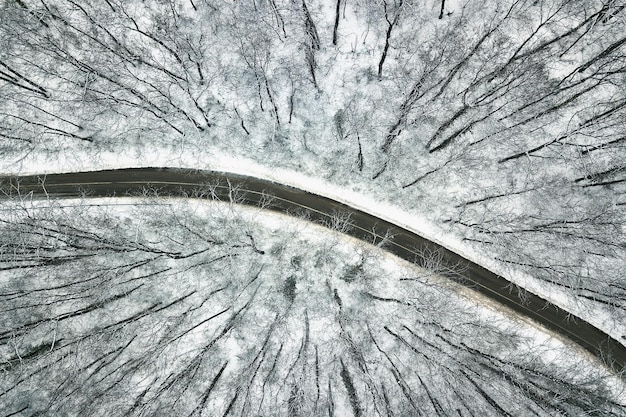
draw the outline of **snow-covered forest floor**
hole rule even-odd
[[[252,0],[248,2],[209,0],[110,0],[81,2],[69,0],[8,0],[0,3],[0,173],[11,174],[90,170],[127,166],[172,166],[256,174],[344,200],[404,224],[456,250],[563,307],[624,342],[626,335],[626,76],[626,9],[621,0],[508,0],[504,1],[374,0]],[[403,383],[401,366],[386,374],[407,399],[405,387],[444,387],[445,381]],[[335,367],[342,389],[348,390],[358,362]],[[414,347],[411,334],[390,327],[385,336]],[[385,358],[372,339],[364,355]],[[490,391],[472,384],[476,369],[461,378],[488,397]],[[384,390],[369,394],[367,408],[385,397]],[[342,397],[356,415],[350,395]],[[54,263],[37,267],[64,270]],[[488,358],[473,350],[474,360]],[[452,341],[447,350],[461,348]]]
[[[28,202],[20,199],[2,202],[2,247],[12,249],[13,257],[4,256],[0,277],[1,369],[0,403],[7,414],[83,416],[152,415],[252,415],[467,415],[587,415],[592,411],[618,416],[624,410],[610,399],[623,397],[622,382],[575,346],[565,343],[443,278],[387,254],[383,250],[304,220],[228,203],[166,198],[122,198]]]

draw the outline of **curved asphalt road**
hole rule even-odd
[[[388,230],[394,238],[385,246],[386,250],[402,258],[428,268],[432,264],[433,254],[439,261],[438,272],[479,292],[578,344],[605,363],[607,367],[618,373],[626,370],[626,347],[602,331],[538,296],[527,292],[520,296],[516,290],[512,291],[510,284],[507,280],[447,249],[412,232],[366,213],[330,199],[270,181],[226,173],[180,169],[150,168],[139,168],[36,176],[0,177],[0,189],[5,195],[71,197],[84,195],[98,197],[141,195],[145,189],[157,189],[160,196],[168,195],[198,197],[203,196],[250,205],[261,205],[267,209],[304,217],[318,223],[330,225],[335,214],[349,215],[349,226],[345,233],[370,243],[379,243]]]

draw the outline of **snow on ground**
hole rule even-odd
[[[278,292],[278,301],[272,296],[273,292],[262,292],[263,302],[255,303],[256,326],[261,326],[272,317],[274,309],[281,305],[282,281],[290,272],[298,277],[295,283],[296,303],[286,309],[294,314],[302,308],[309,313],[311,339],[324,353],[325,346],[334,351],[340,336],[332,320],[343,321],[325,306],[317,305],[327,286],[332,285],[341,296],[346,314],[360,313],[352,319],[367,321],[385,311],[394,320],[411,325],[402,308],[391,302],[380,308],[375,300],[361,297],[364,292],[408,303],[417,323],[428,323],[443,332],[456,332],[455,327],[475,329],[477,333],[460,331],[469,346],[493,346],[498,355],[514,362],[525,363],[530,355],[543,363],[544,368],[582,383],[592,377],[604,379],[616,398],[626,405],[626,391],[623,381],[601,366],[598,360],[571,342],[562,340],[530,321],[521,318],[481,295],[396,257],[379,248],[313,223],[262,209],[220,202],[169,197],[157,199],[118,198],[68,199],[63,201],[25,200],[18,203],[22,212],[37,220],[40,208],[56,210],[56,217],[63,219],[68,213],[72,214],[72,224],[78,225],[91,219],[111,218],[111,230],[105,231],[97,221],[86,226],[93,233],[113,236],[126,234],[142,245],[148,242],[153,247],[164,251],[181,250],[185,253],[196,249],[193,236],[183,243],[181,231],[196,230],[198,236],[227,238],[236,247],[238,237],[249,234],[254,237],[254,246],[265,253],[260,258],[247,260],[246,252],[239,251],[234,259],[240,265],[262,265],[264,286]],[[164,303],[182,296],[193,288],[200,289],[207,285],[204,270],[196,270],[199,261],[194,257],[188,261],[171,259],[166,263],[172,269],[151,279],[137,282],[151,287],[145,294],[165,297]],[[221,341],[219,353],[227,358],[230,372],[247,366],[245,358],[250,341],[243,336],[248,332],[243,329],[235,335]],[[207,331],[193,327],[176,346],[177,356],[191,358],[206,341]],[[150,301],[143,296],[116,307],[118,320],[137,309],[130,306],[138,301],[144,304]],[[297,348],[296,335],[302,324],[287,314],[284,319],[294,330],[288,334]],[[137,389],[149,387],[154,381],[142,373],[133,376]],[[517,338],[515,343],[493,338],[494,329]],[[225,300],[207,305],[209,311],[216,312],[228,299],[226,294]],[[87,334],[88,322],[83,322],[73,330]],[[62,326],[58,333],[69,339],[70,328]],[[241,288],[247,279],[244,273],[234,285]],[[350,275],[356,266],[362,276]],[[230,282],[225,269],[221,281]],[[3,203],[4,215],[11,206]],[[244,303],[237,295],[235,306]],[[172,364],[164,365],[164,369],[176,369]],[[138,270],[133,273],[140,278],[144,272]],[[229,226],[218,230],[220,224]],[[28,343],[28,335],[22,339]]]
[[[241,15],[222,14],[194,23],[195,7],[185,2],[178,13],[191,21],[188,29],[196,35],[227,28],[224,37],[209,35],[208,55],[200,60],[207,64],[206,73],[215,75],[216,81],[206,86],[191,76],[188,91],[209,113],[214,126],[202,133],[182,128],[180,137],[163,136],[143,125],[141,106],[121,118],[110,114],[84,98],[87,85],[74,96],[46,73],[45,85],[67,101],[60,109],[77,113],[94,122],[73,124],[79,137],[94,140],[93,150],[84,150],[85,142],[74,143],[43,129],[42,138],[18,156],[7,153],[0,158],[0,171],[9,174],[45,173],[143,166],[193,168],[231,172],[273,180],[339,200],[412,230],[459,253],[581,317],[622,341],[626,333],[625,313],[610,314],[600,302],[594,304],[494,261],[489,253],[480,253],[428,220],[426,210],[441,211],[442,215],[429,218],[446,219],[456,201],[467,201],[469,192],[496,192],[519,188],[514,184],[507,184],[506,171],[479,164],[493,164],[504,155],[530,148],[545,136],[559,136],[570,111],[566,111],[536,135],[521,135],[487,144],[478,162],[470,151],[465,169],[459,172],[455,152],[425,155],[423,145],[460,105],[458,95],[471,79],[492,70],[482,64],[493,63],[495,69],[508,54],[492,55],[494,48],[515,48],[527,39],[526,49],[582,18],[578,12],[558,14],[554,25],[539,26],[557,4],[530,2],[514,2],[520,9],[511,21],[503,22],[503,37],[491,46],[489,42],[468,65],[467,74],[454,80],[439,99],[419,103],[409,117],[408,126],[391,151],[396,159],[387,170],[392,174],[374,184],[369,179],[383,162],[379,151],[382,140],[398,117],[398,108],[424,69],[423,60],[442,47],[449,50],[446,74],[463,54],[463,40],[479,39],[492,18],[495,23],[513,2],[474,3],[462,0],[447,0],[444,12],[452,14],[437,20],[441,1],[405,2],[402,11],[389,7],[389,13],[403,13],[391,36],[391,46],[381,79],[375,76],[389,22],[380,4],[343,2],[337,46],[330,44],[335,15],[334,1],[308,4],[325,44],[315,53],[318,79],[313,89],[301,50],[305,43],[299,18],[288,20],[290,42],[266,27],[259,31],[258,18],[267,24],[275,18],[267,10],[257,16],[241,3]],[[257,105],[269,104],[246,65],[246,45],[256,48],[255,39],[267,43],[266,63],[254,68],[255,75],[262,70],[280,108],[276,116],[284,121],[279,129],[269,112],[263,113]],[[144,51],[149,62],[178,70],[166,45],[144,39],[135,30],[114,32],[127,38],[131,50]],[[164,88],[160,73],[133,64],[129,66],[135,77],[145,77],[142,93],[153,96],[149,83],[155,81],[161,90],[170,90],[170,99],[189,112],[194,107],[180,88]],[[169,16],[166,7],[131,1],[128,6],[140,26],[149,28],[153,19]],[[590,52],[572,47],[565,60],[551,59],[546,70],[556,81]],[[128,19],[94,3],[92,18],[75,10],[68,13],[80,27],[94,23],[89,19]],[[403,193],[400,189],[421,174],[435,170],[451,162],[436,181]],[[40,99],[25,102],[7,100],[7,112],[26,115]],[[71,53],[85,53],[85,59],[107,57],[114,48],[83,50],[69,42]],[[608,24],[590,38],[594,48],[614,38],[614,30]],[[360,133],[366,172],[354,172],[356,141]],[[565,169],[558,163],[548,163],[543,172],[557,179]],[[508,214],[529,210],[530,200],[521,205],[499,205]],[[66,125],[63,117],[53,118],[48,122],[53,131]],[[35,47],[31,59],[55,66]],[[495,133],[478,123],[476,138]],[[437,205],[437,187],[445,187],[444,204]],[[515,112],[516,104],[499,115],[508,120]],[[514,182],[523,181],[525,167],[520,164]],[[54,113],[52,103],[44,103],[44,111]],[[297,6],[290,12],[284,16],[300,16]],[[504,101],[517,103],[520,98],[514,95]],[[69,70],[61,78],[80,75]],[[289,111],[289,96],[297,102]],[[538,93],[529,87],[524,96]],[[238,123],[249,128],[245,136]],[[551,207],[557,214],[566,208]],[[586,44],[580,37],[573,44]],[[132,76],[128,86],[137,84]],[[432,83],[440,76],[432,74]]]
[[[57,23],[48,31],[30,30],[37,26],[19,25],[19,18],[6,20],[7,62],[25,73],[34,71],[35,80],[46,86],[56,100],[44,100],[36,91],[34,96],[12,94],[14,90],[6,88],[6,115],[8,144],[0,159],[0,172],[8,174],[38,174],[132,167],[165,167],[220,171],[253,176],[293,186],[342,202],[404,227],[438,243],[538,294],[609,333],[617,340],[626,340],[626,314],[622,308],[611,314],[613,292],[599,293],[604,299],[586,301],[587,292],[579,291],[579,299],[561,289],[571,284],[570,271],[575,275],[586,266],[597,274],[587,274],[607,286],[621,281],[619,257],[606,248],[596,253],[592,237],[603,232],[599,222],[588,222],[589,234],[580,236],[586,246],[580,248],[576,239],[565,242],[571,247],[563,248],[558,230],[548,237],[543,232],[520,242],[497,238],[509,228],[523,230],[537,212],[536,225],[549,220],[566,221],[587,209],[593,212],[596,200],[587,194],[581,209],[569,200],[569,192],[576,189],[564,188],[552,198],[551,194],[565,177],[573,184],[577,177],[608,169],[620,159],[608,149],[603,158],[595,156],[591,167],[567,167],[580,161],[566,150],[549,148],[533,156],[541,157],[550,156],[545,162],[516,160],[515,166],[500,164],[501,159],[533,148],[552,137],[557,138],[575,128],[567,121],[590,120],[611,107],[602,100],[601,88],[595,88],[576,105],[562,107],[558,115],[545,115],[547,109],[567,103],[581,92],[576,83],[581,74],[569,80],[561,79],[566,73],[597,54],[622,34],[606,25],[601,31],[591,30],[590,36],[580,37],[574,32],[566,36],[563,31],[587,18],[587,10],[603,8],[601,2],[519,2],[499,2],[477,3],[464,0],[447,0],[444,12],[452,14],[437,20],[441,1],[403,2],[402,11],[389,3],[344,2],[337,45],[332,45],[330,37],[335,19],[335,1],[325,0],[321,2],[309,2],[309,10],[323,46],[314,46],[311,24],[302,25],[302,8],[295,3],[281,9],[261,8],[253,13],[250,5],[243,2],[215,14],[208,8],[198,13],[192,2],[185,3],[181,9],[168,11],[168,6],[131,1],[127,10],[145,30],[163,36],[164,43],[152,41],[134,30],[128,15],[119,14],[113,6],[94,3],[81,12],[82,7],[61,7],[57,11],[75,26],[62,26],[53,9],[40,11],[46,20]],[[284,315],[284,320],[277,326],[288,335],[269,347],[267,357],[261,349],[259,365],[278,351],[274,357],[277,362],[285,342],[283,362],[295,358],[305,321],[320,344],[320,354],[346,360],[347,365],[339,373],[337,363],[320,361],[329,368],[329,394],[331,378],[336,382],[336,410],[348,415],[354,399],[350,394],[348,369],[355,373],[362,365],[358,359],[349,364],[351,340],[342,340],[341,335],[350,334],[361,343],[362,355],[387,364],[375,339],[396,359],[409,365],[410,386],[449,387],[470,390],[468,396],[474,402],[480,402],[480,397],[507,383],[493,383],[491,378],[504,376],[510,381],[527,381],[526,374],[517,367],[513,372],[500,362],[486,359],[480,353],[499,353],[524,365],[527,360],[537,360],[529,367],[551,363],[567,370],[568,378],[577,374],[579,351],[576,347],[563,347],[560,340],[522,323],[520,318],[510,317],[491,301],[448,282],[437,283],[439,296],[421,285],[435,278],[416,270],[401,273],[402,265],[391,256],[380,254],[372,257],[369,249],[340,235],[331,238],[330,232],[314,225],[278,219],[265,211],[254,211],[256,234],[269,244],[264,250],[276,261],[275,265],[266,265],[262,276],[264,303],[258,303],[238,334],[218,342],[210,357],[198,356],[210,373],[219,368],[220,360],[227,360],[229,377],[257,361],[246,362],[245,358],[264,340],[253,323],[270,323],[272,308]],[[211,299],[216,305],[194,304],[204,289],[209,291],[212,277],[224,284],[231,279],[222,277],[222,265],[207,267],[211,275],[196,275],[195,254],[190,261],[159,258],[155,263],[164,268],[183,267],[181,275],[161,274],[162,280],[144,280],[146,287],[119,302],[126,308],[120,312],[131,314],[144,307],[150,296],[163,302],[183,293],[182,281],[193,284],[198,292],[189,300],[184,300],[170,312],[156,314],[150,321],[165,325],[175,317],[181,318],[182,328],[215,313],[215,309],[229,303],[236,309],[243,305],[243,298],[254,295],[243,282],[256,272],[231,260],[239,256],[258,261],[255,254],[243,253],[251,249],[247,237],[239,234],[240,242],[226,266],[243,273],[232,277],[241,292],[234,298],[235,291],[222,298]],[[150,206],[119,206],[110,210],[111,224],[117,224],[127,242],[143,240],[150,247],[154,241],[166,247],[190,247],[195,245],[184,240],[185,230],[171,223],[158,224],[158,210],[150,212]],[[158,371],[133,374],[132,387],[148,388],[158,384],[153,378],[169,376],[185,378],[180,366],[196,355],[206,336],[215,335],[226,318],[225,314],[204,327],[190,329],[181,339],[166,348],[164,355],[156,354]],[[528,400],[528,392],[538,392],[549,401],[571,393],[590,399],[583,390],[540,377],[542,384],[505,388],[496,395],[509,406],[543,407]],[[489,105],[481,106],[480,94],[494,94],[507,83],[508,71],[472,92],[469,83],[491,73],[498,74],[508,66],[505,61],[518,46],[529,53],[528,65],[507,67],[520,83]],[[540,265],[571,262],[573,267],[554,268],[555,278],[565,280],[553,286],[539,279],[551,280],[552,276],[534,277],[519,273],[514,265],[518,254],[527,255],[541,275]],[[547,187],[529,199],[501,199],[475,210],[462,204],[476,198],[523,190],[543,182],[546,175]],[[52,59],[46,46],[51,38],[49,32],[58,40],[77,39],[58,50],[72,53],[88,65],[75,65],[64,59]],[[197,202],[170,199],[166,202],[193,218],[202,217],[205,205]],[[481,227],[473,228],[477,223],[485,226],[488,243],[484,245],[485,252],[478,252],[448,231],[482,242]],[[137,87],[141,94],[155,98],[154,105],[163,107],[163,114],[147,117],[144,101],[134,101]],[[45,266],[45,270],[57,275],[39,281],[25,275],[24,282],[35,287],[49,280],[72,279],[60,268]],[[374,377],[382,382],[382,389],[393,385],[392,401],[402,402],[402,392],[387,371]],[[546,39],[561,39],[563,43],[571,45],[563,61],[559,48],[534,48]],[[610,117],[606,126],[593,134],[599,140],[620,137],[621,131],[612,129]],[[102,209],[96,205],[103,200],[90,200],[90,204],[80,203],[81,211],[73,211],[77,219]],[[527,109],[528,100],[543,94],[554,82],[563,86],[563,90],[550,93],[553,97],[537,102]],[[60,326],[59,331],[78,332],[91,322],[80,318]],[[381,144],[390,137],[392,125],[402,128],[389,152],[381,152]],[[472,378],[463,379],[463,367],[480,376],[483,391],[471,390]],[[416,361],[411,349],[416,346],[419,355],[433,354],[439,362],[434,366]],[[580,145],[567,148],[577,153],[590,147],[584,128],[579,139],[575,134],[571,141],[582,141]],[[426,342],[420,345],[423,335],[414,335],[409,328],[416,329],[440,343],[434,353]],[[77,300],[56,309],[52,306],[42,313],[47,316],[56,311],[69,311],[85,302]],[[302,280],[282,282],[285,265],[292,268]],[[620,101],[619,82],[609,76],[605,85]],[[417,86],[431,92],[414,102],[407,98]],[[613,208],[614,199],[610,193],[601,193],[599,206]],[[294,298],[297,291],[308,299],[295,298],[301,309],[285,308],[285,299]],[[367,330],[362,324],[368,320],[379,325],[371,340],[367,338]],[[394,13],[401,13],[400,21],[387,40],[386,35]],[[126,52],[118,52],[118,42],[108,44],[110,35],[126,40]],[[205,211],[204,224],[236,229],[238,224],[211,223],[209,214]],[[311,358],[302,361],[302,380],[311,375]],[[487,247],[494,242],[503,257],[508,266],[494,261],[495,251]],[[476,350],[471,354],[460,344],[469,334]],[[520,9],[510,19],[500,20],[511,4]],[[542,28],[545,18],[552,12],[552,6],[564,9]],[[289,384],[284,384],[281,396],[298,399],[297,383],[290,394],[285,394]],[[47,335],[40,332],[32,336],[32,347],[40,345]],[[188,56],[181,68],[174,59],[173,50]],[[325,280],[331,281],[335,292],[333,300],[332,288],[324,293],[318,284]],[[462,91],[468,92],[471,105],[467,114],[456,113],[467,104]],[[217,409],[225,409],[227,394],[213,400]],[[368,276],[356,286],[349,282],[353,273]],[[107,320],[113,320],[112,307],[97,310]],[[445,358],[446,353],[455,359],[457,354],[467,360],[458,370],[456,361]],[[449,147],[433,152],[446,138],[455,139]],[[136,247],[134,253],[121,256],[124,262],[133,261],[140,250]],[[387,41],[390,48],[383,69],[381,53]],[[24,22],[32,21],[25,12],[16,6],[12,9],[16,16],[24,14]],[[127,281],[115,283],[120,295],[129,288]],[[24,147],[12,154],[14,134]],[[118,369],[126,370],[126,357],[132,357],[133,352],[125,352]],[[382,399],[372,391],[363,395],[376,403]],[[74,262],[75,270],[101,267]],[[622,393],[622,381],[616,381],[613,388],[617,396]],[[585,282],[584,286],[594,298],[594,282]],[[6,322],[17,323],[23,318],[8,314]],[[132,349],[139,358],[143,346],[132,343]],[[92,77],[90,67],[103,69],[102,75]],[[14,285],[14,281],[4,275],[0,285]],[[494,23],[503,25],[491,36],[488,31]],[[49,203],[71,209],[71,201]],[[312,301],[316,296],[324,300],[324,310]],[[389,297],[392,301],[367,298],[372,294]],[[451,303],[457,317],[444,314]],[[18,362],[9,351],[7,364],[12,365]],[[228,207],[234,213],[248,213],[247,209]],[[28,313],[36,309],[37,296],[32,307],[20,307]],[[521,128],[507,131],[523,119],[527,119]],[[375,175],[384,166],[386,173],[374,182]],[[508,390],[516,394],[520,404],[504,393]],[[123,351],[125,347],[113,338],[110,343]],[[97,253],[95,257],[108,266],[105,255]],[[279,243],[288,235],[292,238],[292,245]],[[511,415],[529,415],[519,407]],[[487,415],[481,411],[467,408],[472,415]],[[81,352],[84,361],[97,353]],[[56,334],[57,330],[45,322],[42,326]],[[169,77],[157,68],[162,66],[175,77]],[[253,392],[254,375],[248,385],[248,393]],[[611,278],[604,280],[601,272],[607,269]],[[408,113],[398,118],[404,111],[405,103],[410,103]],[[369,305],[371,309],[359,310],[359,303]],[[192,51],[179,43],[184,37]],[[481,209],[494,211],[484,218]],[[176,76],[181,69],[187,82]],[[465,132],[458,129],[463,126],[475,127]],[[84,79],[84,84],[69,82],[74,79]],[[121,325],[120,335],[130,332]],[[268,331],[268,341],[275,327],[270,326]],[[281,13],[286,19],[280,31]],[[448,86],[436,92],[438,83]],[[153,294],[146,290],[149,285],[157,291]],[[610,220],[618,223],[621,216],[615,216]],[[134,323],[128,326],[141,328],[143,324]],[[4,393],[0,388],[0,410]],[[446,221],[459,225],[447,228]],[[82,35],[93,33],[92,41]],[[405,410],[396,411],[396,415],[406,415]],[[96,337],[108,337],[95,330]],[[515,334],[516,343],[506,336]],[[593,268],[603,262],[610,266]],[[37,394],[32,394],[33,403],[37,403]],[[545,415],[545,411],[535,410],[537,415]],[[537,199],[548,200],[535,206]],[[15,30],[25,36],[12,36]],[[103,62],[115,63],[109,69]],[[483,123],[481,117],[493,114]],[[15,223],[12,227],[19,228],[26,225]],[[132,230],[125,231],[124,224],[130,225]],[[57,129],[70,130],[59,135]],[[129,52],[132,62],[123,57]],[[587,163],[589,158],[581,158],[580,163]],[[557,386],[564,389],[560,392],[552,390]],[[172,355],[179,360],[170,364]],[[419,377],[430,378],[423,384]],[[419,279],[411,287],[415,274]],[[520,266],[527,260],[521,255]],[[83,383],[87,392],[92,386]],[[452,298],[443,300],[441,293]],[[274,368],[267,373],[269,381]],[[186,112],[189,123],[181,115]],[[459,69],[456,76],[447,78]],[[181,135],[169,135],[175,131]]]
[[[394,204],[373,198],[367,193],[334,183],[312,175],[309,168],[298,172],[292,169],[263,165],[249,159],[231,156],[213,149],[203,152],[197,148],[194,153],[184,151],[185,144],[181,144],[181,153],[159,151],[131,152],[100,152],[96,158],[90,153],[73,152],[68,156],[53,159],[40,153],[33,154],[34,158],[26,157],[12,167],[4,167],[2,175],[21,175],[87,171],[98,169],[114,169],[144,167],[156,167],[187,168],[231,173],[256,177],[288,185],[341,202],[407,229],[435,242],[504,277],[519,286],[539,295],[562,308],[598,327],[620,342],[626,334],[626,323],[622,323],[607,312],[596,311],[590,315],[588,306],[565,291],[550,287],[541,281],[495,261],[486,254],[477,252],[456,237],[446,233],[422,216],[409,212],[402,208],[402,202]]]

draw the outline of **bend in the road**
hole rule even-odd
[[[5,195],[30,195],[36,198],[45,197],[68,197],[87,196],[100,197],[140,195],[147,189],[157,189],[159,195],[194,196],[211,198],[256,206],[293,215],[302,216],[312,221],[329,226],[369,243],[379,243],[387,234],[394,237],[388,240],[385,249],[404,259],[425,267],[431,266],[433,254],[437,257],[440,273],[502,304],[516,312],[573,341],[594,355],[616,373],[621,374],[626,367],[626,347],[606,333],[535,294],[524,292],[511,291],[511,283],[502,277],[448,249],[413,232],[367,213],[331,199],[291,187],[261,179],[226,173],[179,169],[153,168],[127,169],[0,178],[0,185]]]

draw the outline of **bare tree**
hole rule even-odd
[[[403,3],[403,0],[401,0],[396,5],[394,2],[394,12],[393,17],[390,17],[390,13],[389,7],[386,1],[383,1],[384,13],[385,19],[387,23],[387,28],[385,40],[385,45],[384,45],[382,54],[378,64],[378,80],[382,79],[383,66],[387,57],[390,45],[390,41],[393,28],[396,26],[400,17]]]

